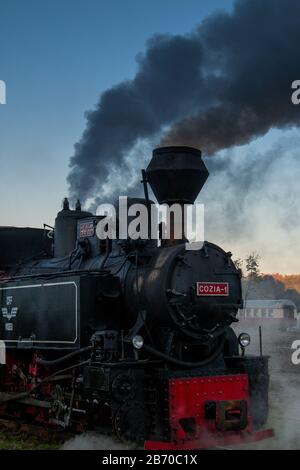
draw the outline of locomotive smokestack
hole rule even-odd
[[[189,147],[184,147],[171,146],[157,148],[153,150],[153,156],[147,168],[146,172],[149,183],[156,198],[160,204],[166,203],[170,205],[174,203],[185,204],[193,204],[208,177],[209,173],[201,157],[201,151],[197,149]]]
[[[175,220],[175,215],[173,211],[170,211],[170,218],[165,227],[167,236],[164,245],[171,245],[178,242],[186,241],[185,234],[185,217],[184,204],[193,204],[202,188],[209,174],[209,173],[201,157],[201,151],[197,149],[189,147],[179,147],[172,146],[168,147],[162,147],[154,149],[152,158],[146,170],[147,179],[159,204],[166,204],[171,207],[174,203],[181,206],[181,216]]]

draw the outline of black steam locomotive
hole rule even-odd
[[[198,250],[186,250],[185,239],[175,239],[170,219],[170,238],[146,239],[98,239],[95,228],[101,217],[82,211],[78,201],[73,211],[66,200],[57,216],[54,230],[47,226],[43,229],[0,227],[0,338],[6,344],[6,365],[0,366],[0,415],[78,432],[91,429],[114,434],[122,441],[142,444],[149,449],[194,449],[229,443],[262,439],[272,435],[272,430],[260,430],[268,417],[268,357],[245,355],[245,346],[250,342],[247,333],[237,338],[231,326],[242,304],[240,272],[231,260],[231,254],[206,241]],[[152,160],[143,175],[146,207],[151,205],[148,195],[148,182],[159,204],[193,204],[209,174],[198,150],[185,147],[165,147],[154,150]]]

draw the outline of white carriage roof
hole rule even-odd
[[[275,308],[292,307],[296,309],[296,306],[294,302],[288,299],[280,299],[268,300],[263,299],[261,300],[248,300],[244,301],[244,308]]]

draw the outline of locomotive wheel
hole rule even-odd
[[[144,405],[135,401],[131,401],[120,406],[115,415],[114,422],[114,431],[119,440],[127,444],[134,443],[141,444],[144,442],[148,435],[150,428],[151,421],[149,413]]]
[[[136,385],[134,379],[129,374],[123,373],[115,377],[112,383],[112,393],[115,399],[119,402],[124,402],[135,397],[136,389]]]

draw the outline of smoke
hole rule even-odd
[[[63,444],[62,450],[129,450],[134,448],[134,446],[127,445],[123,444],[115,438],[113,437],[102,435],[99,433],[94,433],[90,432],[88,433],[82,434],[70,439]]]
[[[83,201],[100,193],[108,178],[112,169],[116,168],[119,173],[127,176],[123,179],[123,184],[116,188],[116,193],[127,187],[128,169],[126,157],[130,151],[139,140],[150,137],[159,132],[162,126],[167,124],[174,118],[186,115],[197,95],[202,95],[201,88],[201,46],[194,35],[184,37],[182,36],[156,35],[147,42],[145,54],[137,56],[138,72],[133,80],[124,82],[104,92],[101,96],[95,110],[87,113],[87,126],[80,141],[75,145],[75,152],[70,163],[71,171],[68,177],[71,196],[78,195]]]
[[[173,125],[161,142],[168,144],[186,144],[200,146],[209,155],[219,150],[248,142],[255,137],[265,134],[272,127],[283,128],[292,125],[299,125],[299,112],[291,102],[290,95],[291,83],[299,73],[299,52],[297,46],[299,35],[298,19],[294,15],[298,15],[300,8],[299,2],[292,0],[287,1],[287,10],[283,13],[281,0],[241,0],[236,2],[232,14],[219,13],[210,17],[200,25],[198,32],[204,53],[203,62],[207,72],[206,80],[215,79],[214,100],[204,111],[202,109],[194,115],[185,117]]]
[[[202,148],[205,154],[212,154],[219,150],[246,143],[274,127],[281,128],[299,124],[300,113],[291,102],[291,82],[299,77],[299,49],[300,31],[299,26],[300,4],[297,0],[288,0],[283,9],[281,0],[237,0],[231,13],[219,12],[210,16],[188,35],[156,35],[147,42],[145,51],[137,56],[138,69],[134,78],[123,82],[105,91],[101,96],[94,110],[87,113],[87,125],[70,161],[70,172],[68,176],[71,197],[79,197],[84,201],[91,198],[124,192],[128,181],[134,188],[132,168],[140,166],[140,153],[132,151],[139,142],[149,139],[153,142],[171,145],[191,145]],[[109,184],[110,174],[115,171],[122,175],[117,184]]]
[[[300,365],[293,365],[291,361],[291,347],[292,343],[295,339],[299,339],[299,331],[294,333],[290,333],[280,330],[272,324],[262,326],[262,340],[263,354],[269,355],[270,386],[269,389],[269,415],[268,422],[265,427],[274,429],[275,437],[270,439],[251,444],[247,444],[234,447],[237,449],[258,450],[299,449],[300,435],[300,403],[299,388],[300,384],[299,369]],[[259,338],[258,327],[249,327],[249,324],[244,325],[242,320],[234,327],[236,334],[246,331],[250,334],[251,338],[250,346],[246,349],[246,354],[255,355],[259,355]]]
[[[267,443],[267,448],[276,449],[294,450],[299,449],[300,435],[300,416],[299,407],[300,403],[299,398],[299,380],[298,373],[293,373],[285,374],[282,369],[281,372],[273,375],[271,378],[271,387],[270,391],[271,397],[270,424],[275,430],[275,439]]]
[[[300,140],[299,133],[295,130],[289,131],[271,131],[263,138],[257,139],[251,143],[229,151],[220,152],[213,158],[207,158],[206,163],[210,172],[210,176],[198,199],[205,203],[205,238],[219,244],[234,253],[234,259],[247,257],[251,251],[255,250],[261,257],[261,272],[299,272],[299,263],[296,254],[300,249],[300,188],[299,184],[300,174],[299,156]]]

